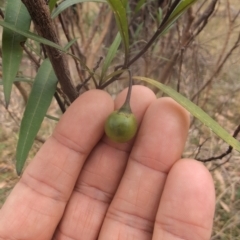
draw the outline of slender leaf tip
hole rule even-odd
[[[6,98],[5,100],[5,106],[6,110],[8,110],[9,102]]]
[[[16,171],[18,176],[21,176],[22,170],[22,168],[18,169],[20,168],[16,167]]]

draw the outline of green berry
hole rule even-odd
[[[132,139],[135,135],[137,131],[137,121],[135,116],[129,111],[125,111],[121,109],[119,110],[114,112],[110,114],[105,123],[105,132],[106,134],[112,141],[122,143],[126,142]]]

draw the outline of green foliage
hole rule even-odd
[[[31,39],[38,42],[55,48],[63,52],[67,51],[62,47],[61,46],[46,39],[38,35],[26,30],[21,30],[13,25],[14,24],[10,24],[4,21],[0,20],[0,26],[4,27],[4,30],[7,29],[12,31],[27,38]]]
[[[34,80],[30,79],[23,77],[16,77],[13,82],[22,82],[33,83],[33,81]],[[3,85],[3,81],[0,81],[0,85]]]
[[[139,12],[139,11],[143,6],[146,2],[146,0],[139,0],[134,11],[135,14]]]
[[[119,33],[118,33],[109,49],[106,57],[103,64],[101,76],[100,80],[101,82],[106,73],[108,69],[108,67],[109,67],[117,52],[119,46],[121,42],[121,38]]]
[[[124,70],[118,70],[116,71],[115,71],[112,73],[104,77],[102,82],[105,82],[112,78],[121,74],[126,71]]]
[[[156,87],[163,92],[171,97],[181,105],[187,110],[195,117],[201,121],[202,123],[208,127],[216,134],[222,139],[236,150],[240,152],[240,142],[238,141],[234,138],[223,128],[205,112],[200,108],[192,102],[174,90],[174,89],[152,79],[143,77],[133,77],[134,79],[144,81]]]
[[[106,3],[106,0],[67,0],[69,1],[64,1],[60,4],[59,5],[52,13],[51,15],[52,19],[56,18],[59,14],[68,8],[74,5],[74,4],[86,2],[99,2]]]
[[[122,1],[108,0],[108,2],[113,11],[120,34],[121,35],[124,46],[125,52],[125,61],[124,65],[126,65],[128,63],[129,57],[129,38],[128,27],[128,23],[126,11],[126,1]]]
[[[4,91],[6,106],[8,106],[10,99],[11,91],[13,82],[16,76],[21,62],[23,49],[20,44],[26,42],[26,37],[17,33],[16,32],[6,28],[4,28],[2,38],[2,61],[3,81]],[[22,3],[21,0],[8,0],[7,2],[4,21],[3,23],[7,24],[8,23],[15,27],[14,28],[24,31],[28,30],[30,25],[31,19],[28,12],[26,8]]]
[[[52,12],[52,10],[53,10],[55,6],[58,1],[59,0],[49,0],[48,4],[49,6],[50,12]]]
[[[56,89],[57,79],[50,62],[47,58],[41,65],[39,69],[32,88],[27,104],[21,124],[17,148],[16,157],[16,166],[18,175],[20,175],[30,149],[39,130],[42,122],[50,104]]]
[[[166,22],[165,24],[164,22],[164,29],[162,33],[163,34],[171,27],[184,12],[193,4],[199,0],[182,0],[176,7],[170,15]]]

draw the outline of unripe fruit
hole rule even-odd
[[[105,123],[105,132],[106,134],[112,141],[122,143],[126,142],[132,139],[135,135],[137,131],[137,122],[136,118],[132,112],[128,109],[127,110],[124,106],[117,111],[115,111],[110,114]]]

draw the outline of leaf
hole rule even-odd
[[[163,91],[163,92],[171,97],[181,105],[187,110],[194,116],[200,120],[203,124],[207,126],[217,135],[236,150],[240,153],[240,142],[238,141],[234,138],[223,128],[205,112],[199,107],[189,100],[171,88],[150,78],[140,77],[136,76],[138,77],[133,77],[134,79],[144,81],[151,84],[152,85]]]
[[[101,76],[101,80],[102,80],[106,73],[108,69],[108,68],[110,65],[117,52],[119,46],[121,42],[121,37],[119,33],[118,33],[115,38],[112,44],[109,49],[106,57],[103,64]]]
[[[139,11],[146,2],[146,0],[139,0],[135,8],[134,12],[135,14],[139,12]]]
[[[134,32],[133,39],[136,39],[139,35],[143,27],[143,23],[144,25],[143,21],[142,23],[138,24],[136,31]],[[137,41],[134,41],[133,45],[137,43]]]
[[[55,43],[44,38],[33,33],[29,31],[23,31],[18,29],[11,24],[9,24],[5,22],[0,20],[0,27],[1,25],[4,29],[8,29],[19,34],[35,41],[46,45],[57,49],[65,53],[68,54],[73,57],[78,58],[72,54],[68,53],[67,52],[67,51],[77,40],[77,38],[73,39],[69,42],[67,43],[65,47],[63,47]]]
[[[20,77],[16,77],[13,82],[24,82],[33,83],[33,80],[28,78]],[[3,81],[0,80],[0,85],[3,85]]]
[[[105,82],[114,77],[120,74],[121,74],[126,71],[126,69],[122,69],[120,70],[114,71],[114,72],[104,77],[103,82]]]
[[[176,7],[171,14],[164,25],[164,29],[162,33],[160,34],[162,35],[166,32],[179,17],[193,4],[198,0],[182,0]]]
[[[128,62],[129,58],[129,41],[128,24],[126,11],[126,7],[124,7],[125,2],[113,0],[107,0],[109,4],[113,11],[120,34],[121,35],[124,46],[125,52],[125,66]]]
[[[0,26],[4,27],[4,29],[8,29],[14,32],[31,39],[38,42],[55,48],[63,52],[67,52],[66,51],[64,48],[57,44],[46,39],[31,32],[26,30],[21,30],[17,28],[12,24],[7,23],[1,20],[0,21]]]
[[[42,54],[41,49],[41,47],[39,43],[36,43],[36,41],[34,42],[30,40],[32,39],[27,39],[26,43],[25,41],[25,46],[40,59],[43,60],[44,60],[44,57],[40,54]]]
[[[58,122],[58,121],[61,119],[47,114],[44,116],[47,118]]]
[[[29,152],[33,144],[35,138],[40,128],[42,122],[44,118],[56,89],[57,82],[57,78],[52,68],[50,61],[47,58],[42,64],[39,69],[34,82],[32,88],[26,107],[21,124],[20,129],[19,138],[17,146],[16,159],[16,168],[18,175],[20,175]]]
[[[49,6],[50,11],[51,13],[54,8],[58,0],[49,0],[48,4]]]
[[[163,14],[162,9],[163,8],[159,8],[156,16],[157,16],[157,19],[159,23],[162,21]]]
[[[127,7],[128,0],[119,0],[121,1],[124,8],[126,9]]]
[[[57,8],[55,8],[51,15],[51,18],[54,19],[56,17],[62,12],[69,7],[73,5],[78,3],[89,2],[100,2],[105,3],[108,1],[104,0],[67,0],[69,1],[64,1],[60,4],[59,5]]]
[[[77,40],[77,38],[75,38],[71,40],[64,46],[64,50],[67,51]]]
[[[18,34],[17,33],[5,28],[3,31],[2,40],[2,66],[3,78],[4,94],[6,106],[8,106],[10,99],[12,84],[16,76],[21,62],[23,50],[20,44],[21,43],[26,41],[26,37]],[[30,26],[31,19],[29,14],[24,4],[19,0],[8,0],[7,2],[5,14],[4,22],[12,24],[14,27],[20,30],[28,30]]]
[[[173,21],[177,18],[182,15],[182,13],[186,10],[193,4],[197,1],[199,0],[182,0],[176,7],[168,19],[167,23],[168,21],[169,23]]]

